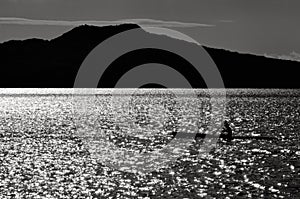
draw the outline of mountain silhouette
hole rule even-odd
[[[69,88],[73,87],[76,76],[80,66],[88,54],[99,44],[106,39],[123,31],[137,28],[141,29],[141,33],[149,37],[154,37],[158,40],[166,39],[192,46],[192,48],[198,48],[199,45],[165,36],[152,34],[145,31],[136,24],[120,24],[122,25],[98,27],[96,26],[83,25],[75,28],[52,40],[31,39],[20,41],[13,40],[0,44],[0,87],[5,88],[49,88]],[[216,64],[222,76],[226,88],[300,88],[299,74],[300,70],[300,62],[295,61],[283,60],[247,54],[242,54],[221,49],[217,49],[203,46]],[[127,53],[120,57],[112,63],[105,73],[106,75],[100,79],[102,83],[98,83],[98,87],[113,87],[120,77],[133,67],[146,63],[155,63],[159,62],[163,64],[172,65],[178,68],[189,64],[184,59],[165,51],[149,49],[145,49]],[[190,79],[191,84],[195,87],[204,88],[207,86],[202,78],[194,74],[193,70],[185,71],[178,71]],[[154,82],[140,87],[165,87]]]

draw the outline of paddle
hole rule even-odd
[[[264,140],[273,140],[277,139],[276,137],[266,136],[252,136],[246,135],[244,136],[232,136],[232,140],[235,139],[239,139],[244,140],[249,139]],[[199,138],[208,138],[210,137],[209,133],[208,135],[203,133],[199,133],[196,135],[196,139]],[[218,138],[227,139],[227,135],[225,134],[221,134]],[[212,135],[211,137],[213,137]]]

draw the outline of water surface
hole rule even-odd
[[[112,98],[111,89],[101,90],[93,90],[87,95],[74,95],[74,89],[0,89],[0,198],[34,197],[61,198],[65,195],[72,199],[76,196],[85,198],[100,197],[141,197],[162,198],[233,197],[246,197],[295,198],[300,197],[300,143],[300,90],[279,90],[237,89],[227,90],[225,119],[229,121],[235,135],[251,135],[274,136],[279,140],[234,140],[230,143],[220,140],[215,148],[204,156],[198,156],[197,151],[201,146],[201,141],[193,143],[189,150],[175,161],[167,166],[145,174],[127,172],[111,167],[102,159],[92,154],[86,138],[79,133],[77,129],[84,129],[90,137],[93,132],[107,135],[107,140],[118,148],[140,152],[155,151],[167,145],[170,140],[169,133],[179,128],[184,131],[195,130],[206,132],[211,118],[210,98],[205,90],[197,90],[197,99],[186,94],[191,91],[185,90],[180,98],[167,92],[163,95],[154,95],[150,92],[134,96],[123,93]],[[140,132],[131,131],[138,125]],[[97,153],[105,154],[99,146]],[[122,101],[126,101],[127,107],[122,106]],[[84,106],[78,106],[78,102],[83,102]],[[108,161],[113,157],[106,157]]]

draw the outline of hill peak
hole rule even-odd
[[[83,36],[94,40],[99,40],[99,38],[101,38],[113,35],[123,31],[141,27],[136,24],[128,23],[125,24],[114,25],[106,26],[98,26],[90,25],[86,24],[75,27],[69,31],[56,38],[55,38],[50,41],[57,41],[68,40],[72,39],[72,40],[76,39],[78,42],[78,40],[82,40]]]
[[[127,30],[138,28],[142,29],[141,33],[162,42],[166,39],[176,42],[182,42],[181,44],[187,45],[197,50],[199,46],[195,44],[162,35],[151,34],[145,31],[137,24],[129,23],[125,24],[105,26],[82,25],[74,28],[60,36],[54,39],[49,41],[38,39],[30,39],[22,41],[11,41],[0,44],[1,64],[0,87],[72,87],[79,68],[86,57],[99,43],[112,36]],[[298,75],[300,72],[300,62],[282,60],[249,54],[243,54],[226,50],[207,47],[203,46],[217,66],[227,88],[300,88]],[[126,63],[130,65],[134,60],[140,64],[149,63],[149,58],[159,57],[171,63],[170,65],[178,65],[175,59],[164,55],[161,51],[159,52],[155,51],[139,51],[128,55],[119,60],[118,68],[122,71]],[[107,81],[111,82],[111,76],[109,76]]]

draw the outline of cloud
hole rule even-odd
[[[143,27],[212,27],[215,25],[209,24],[191,23],[172,21],[166,21],[150,19],[128,19],[113,21],[95,21],[91,20],[87,21],[73,21],[51,20],[37,20],[22,18],[4,17],[0,17],[0,24],[5,24],[26,25],[40,25],[61,26],[76,26],[84,24],[100,26],[110,25],[114,25],[122,23],[134,23],[138,24]]]
[[[27,2],[31,2],[35,3],[44,2],[48,0],[7,0],[14,3]]]
[[[216,25],[209,24],[191,23],[182,22],[174,21],[164,21],[160,20],[146,19],[131,19],[127,20],[121,20],[127,22],[125,21],[136,23],[142,26],[146,26],[163,27],[212,27]]]
[[[224,23],[233,23],[235,21],[231,20],[219,20],[219,22]]]
[[[280,59],[284,60],[299,61],[300,63],[300,53],[294,52],[294,51],[292,52],[288,55],[281,55],[267,54],[263,55],[266,57]]]

